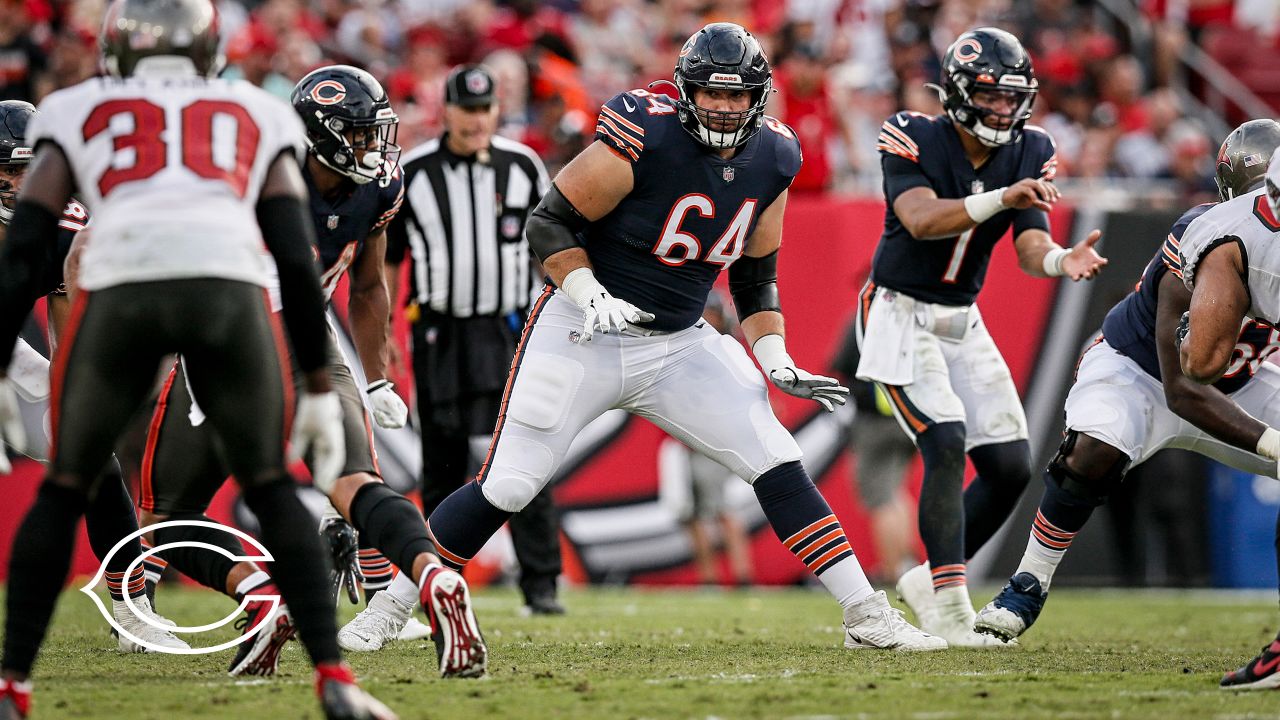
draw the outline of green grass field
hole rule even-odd
[[[490,678],[442,681],[433,670],[434,654],[429,641],[393,644],[379,653],[349,658],[366,687],[405,718],[923,718],[1259,718],[1280,716],[1280,693],[1226,694],[1216,687],[1221,673],[1244,663],[1275,635],[1277,607],[1265,595],[1057,590],[1040,622],[1018,649],[909,654],[843,650],[838,610],[824,593],[796,590],[740,592],[618,590],[568,591],[564,598],[571,614],[563,618],[521,618],[515,593],[501,590],[479,591],[475,604],[490,647]],[[106,623],[82,593],[65,593],[36,673],[35,718],[222,718],[279,720],[319,717],[302,648],[291,642],[277,678],[236,681],[223,674],[231,651],[212,656],[121,655],[106,634]],[[181,623],[207,622],[230,611],[230,601],[210,592],[162,587],[159,609]],[[990,589],[980,589],[974,599],[986,602]]]

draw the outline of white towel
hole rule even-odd
[[[915,315],[916,301],[912,298],[894,291],[881,288],[876,293],[865,320],[863,339],[860,347],[861,357],[857,371],[857,379],[874,381],[889,385],[903,386],[911,384],[914,380],[912,350],[916,328]]]
[[[15,347],[12,360],[7,372],[19,396],[28,402],[39,402],[49,397],[51,393],[49,374],[50,361],[43,356],[23,340],[19,338]]]

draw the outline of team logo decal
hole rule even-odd
[[[488,77],[482,72],[477,70],[468,73],[465,78],[465,83],[468,91],[475,95],[482,95],[488,93],[490,85]]]
[[[332,105],[340,102],[344,100],[347,94],[345,86],[338,82],[333,80],[325,80],[316,84],[312,89],[309,96],[318,103],[322,105]]]
[[[328,215],[326,225],[327,229],[331,231],[336,229],[339,225],[340,217],[339,215]]]
[[[722,169],[722,177],[725,182],[732,182],[735,177],[735,168],[731,166],[724,166]]]
[[[968,63],[975,61],[980,57],[982,49],[980,42],[975,38],[966,38],[958,43],[954,55],[956,59],[961,62]]]
[[[1255,153],[1247,156],[1243,159],[1243,163],[1246,168],[1254,166],[1263,163],[1263,155]]]
[[[682,58],[689,54],[694,44],[694,37],[690,37],[686,42],[680,51],[678,57]]]

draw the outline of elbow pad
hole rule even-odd
[[[763,311],[780,311],[780,304],[777,286],[777,249],[768,255],[758,258],[746,256],[741,257],[729,267],[729,286],[737,311],[739,322],[754,314]]]
[[[328,339],[328,330],[325,318],[325,304],[314,255],[315,235],[313,221],[303,200],[292,196],[273,196],[259,201],[255,211],[265,244],[276,262],[282,301],[281,313],[290,336],[299,368],[306,373],[322,367],[325,363]]]
[[[568,200],[553,183],[548,192],[544,195],[527,222],[525,232],[530,248],[542,263],[551,256],[561,251],[582,246],[576,236],[590,223]]]

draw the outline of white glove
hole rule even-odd
[[[13,384],[6,376],[0,379],[0,442],[0,475],[12,473],[12,467],[4,448],[6,444],[18,451],[24,450],[26,446],[25,430],[22,424],[18,400]]]
[[[291,439],[291,461],[303,458],[310,451],[310,466],[315,487],[327,495],[332,491],[344,465],[346,457],[345,439],[342,419],[343,415],[339,397],[335,391],[323,393],[304,393],[298,401]]]
[[[845,405],[850,391],[833,378],[812,374],[797,367],[792,359],[786,352],[783,338],[775,333],[759,338],[752,347],[753,353],[775,386],[784,392],[794,396],[814,400],[829,412],[833,412],[836,405]]]
[[[584,326],[581,342],[590,341],[596,331],[604,333],[625,331],[630,324],[652,321],[656,317],[651,313],[646,312],[626,301],[612,296],[596,279],[591,269],[583,267],[576,269],[567,275],[561,284],[561,288],[584,312]]]
[[[391,429],[404,427],[407,421],[409,410],[398,394],[394,392],[394,385],[390,380],[382,379],[370,383],[366,389],[374,419],[380,427]]]

